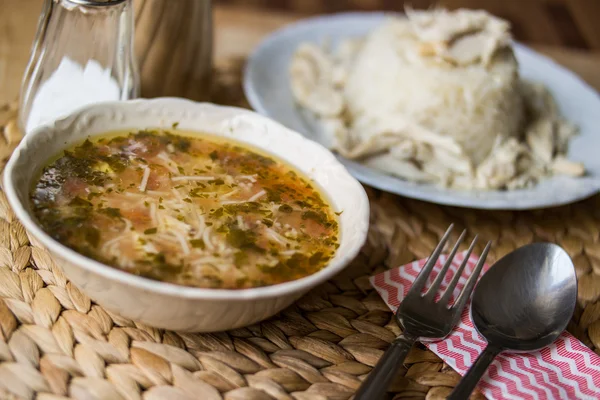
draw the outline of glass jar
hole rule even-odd
[[[44,7],[38,23],[38,27],[28,65],[25,71],[21,88],[19,114],[20,129],[27,134],[38,126],[61,117],[80,107],[102,101],[125,100],[137,97],[139,93],[138,71],[133,48],[133,9],[132,0],[45,0]]]

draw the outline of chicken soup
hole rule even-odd
[[[116,133],[87,140],[63,152],[43,169],[31,193],[31,206],[42,228],[57,241],[82,254],[105,264],[146,278],[194,287],[236,289],[266,286],[302,278],[321,270],[334,255],[338,245],[338,224],[335,212],[311,182],[295,169],[274,157],[240,143],[206,135],[183,134],[166,131],[139,131],[130,133]]]

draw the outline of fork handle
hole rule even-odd
[[[478,357],[475,362],[467,372],[456,387],[452,391],[447,400],[464,400],[468,399],[486,370],[494,359],[503,349],[494,346],[488,345]]]
[[[418,338],[405,332],[395,339],[363,383],[356,394],[353,400],[375,400],[382,399],[385,395],[390,384],[407,355],[409,351]]]

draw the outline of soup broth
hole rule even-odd
[[[90,139],[66,151],[44,168],[32,191],[31,206],[42,228],[57,241],[88,257],[122,270],[152,279],[196,287],[238,289],[271,285],[304,277],[322,269],[333,256],[338,246],[338,225],[335,213],[308,179],[281,161],[241,144],[207,136],[182,135],[166,131],[137,131]]]

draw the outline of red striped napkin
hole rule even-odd
[[[498,356],[479,383],[479,388],[488,399],[561,399],[600,399],[600,357],[569,333],[564,332],[552,345],[538,352],[525,354],[511,354],[505,353]],[[460,323],[448,337],[441,341],[424,344],[460,374],[464,375],[477,357],[485,347],[486,343],[473,326],[468,307],[466,307],[462,315]],[[371,277],[370,282],[391,309],[395,311],[423,266],[426,260],[420,260]],[[468,276],[479,258],[472,254],[453,294],[456,297],[464,285]],[[462,253],[456,256],[450,270],[455,273],[466,254]],[[432,281],[446,260],[446,256],[441,255],[428,284]],[[442,285],[443,290],[450,282],[448,273]],[[488,269],[486,264],[484,272]]]

